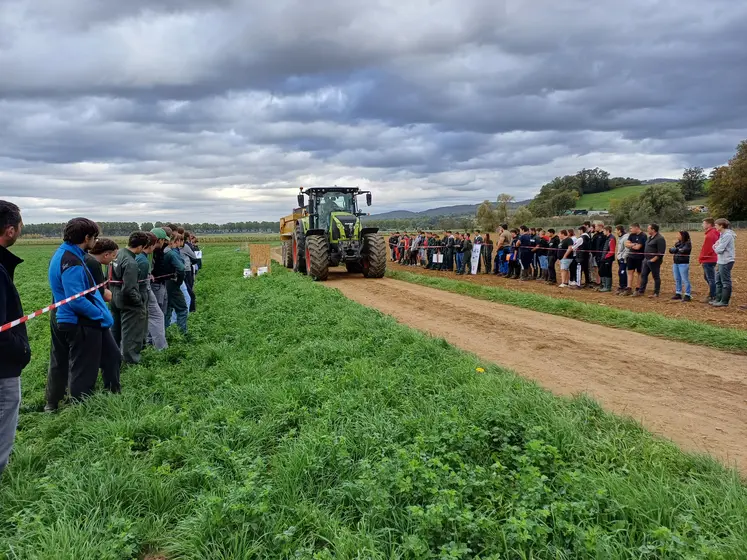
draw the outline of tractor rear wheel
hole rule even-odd
[[[293,241],[284,241],[282,248],[282,261],[284,266],[289,269],[292,269],[294,264],[294,259],[292,249],[293,245]]]
[[[380,278],[384,277],[386,271],[387,255],[387,246],[383,237],[378,233],[368,234],[363,236],[363,242],[362,253],[363,257],[362,262],[363,275],[367,278]]]
[[[295,272],[306,274],[307,270],[307,264],[305,260],[305,238],[302,226],[299,224],[293,237],[292,244],[293,270]]]
[[[312,235],[306,239],[306,259],[308,275],[315,281],[325,281],[328,279],[329,265],[329,246],[327,241],[322,235]]]

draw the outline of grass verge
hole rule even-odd
[[[642,429],[638,424],[608,414],[588,398],[562,399],[494,365],[482,364],[442,340],[426,337],[311,281],[278,268],[272,275],[242,279],[246,256],[230,247],[208,249],[197,284],[198,313],[191,317],[189,341],[176,336],[165,353],[148,352],[143,363],[122,372],[122,395],[97,394],[85,403],[48,416],[41,412],[49,334],[43,318],[29,324],[35,358],[24,376],[24,400],[16,450],[0,484],[0,557],[37,559],[138,558],[153,551],[179,559],[275,558],[521,558],[526,559],[741,558],[747,549],[747,491],[737,475],[708,458],[686,454]],[[25,247],[16,277],[28,308],[48,302],[42,252]]]
[[[654,313],[640,313],[566,299],[557,299],[549,296],[518,291],[497,287],[484,286],[462,281],[443,278],[435,278],[413,273],[389,270],[386,277],[394,279],[499,303],[510,305],[545,313],[571,318],[615,328],[623,329],[677,341],[716,348],[742,354],[747,352],[747,331],[739,329],[715,326],[700,322],[683,319],[673,319]]]

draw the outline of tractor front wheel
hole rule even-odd
[[[325,238],[319,235],[313,235],[306,238],[306,259],[308,275],[315,281],[325,281],[328,279],[329,265],[329,246]]]
[[[387,246],[383,237],[378,233],[364,235],[363,240],[362,254],[363,256],[362,263],[363,275],[367,278],[380,278],[384,277],[386,271],[387,257]]]

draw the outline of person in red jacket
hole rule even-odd
[[[699,263],[703,266],[704,277],[709,286],[709,295],[704,299],[704,303],[708,303],[714,300],[716,296],[716,273],[717,255],[713,247],[720,236],[719,232],[715,227],[715,222],[713,218],[705,218],[702,223],[705,234],[705,239],[699,255]]]

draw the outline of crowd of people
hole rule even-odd
[[[645,233],[637,222],[627,227],[605,225],[602,221],[588,222],[575,229],[546,229],[524,226],[510,230],[505,223],[498,228],[495,240],[479,231],[474,234],[447,231],[442,234],[420,231],[414,234],[396,232],[388,238],[392,261],[407,266],[421,266],[428,269],[467,275],[477,272],[522,281],[540,281],[570,289],[594,289],[600,292],[612,292],[620,296],[641,297],[647,294],[650,279],[654,280],[650,298],[661,297],[661,270],[667,256],[671,254],[675,291],[671,299],[686,302],[693,301],[690,274],[692,244],[689,232],[679,231],[676,242],[668,246],[656,223],[647,224]],[[710,292],[702,301],[718,308],[729,307],[733,287],[731,273],[735,262],[736,236],[728,220],[707,218],[702,223],[705,241],[697,258]],[[471,265],[474,245],[480,245],[476,268]],[[613,283],[617,276],[617,288]]]
[[[120,373],[124,364],[140,364],[144,349],[149,345],[159,352],[168,347],[166,331],[173,323],[187,336],[189,314],[197,309],[194,288],[195,278],[203,263],[196,236],[173,223],[147,231],[135,231],[129,237],[126,247],[120,248],[114,240],[101,237],[100,227],[88,218],[74,218],[65,225],[62,243],[50,259],[48,278],[54,304],[61,304],[50,311],[51,347],[47,375],[45,412],[56,412],[67,395],[71,402],[80,401],[93,394],[100,371],[104,389],[115,394],[121,391]],[[6,466],[13,446],[21,398],[21,371],[31,362],[31,352],[25,322],[0,333],[0,475]],[[14,272],[23,261],[8,250],[21,236],[23,225],[20,209],[15,204],[0,200],[0,326],[24,316],[19,293],[14,284]]]

